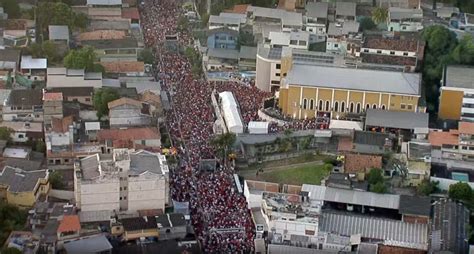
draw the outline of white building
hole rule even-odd
[[[303,26],[303,18],[301,13],[287,11],[282,9],[264,8],[263,7],[249,6],[247,10],[248,14],[253,25],[257,23],[273,23],[281,25],[282,31],[287,32],[294,30],[302,30]]]
[[[31,56],[22,56],[21,61],[20,67],[22,74],[28,78],[30,80],[36,80],[34,81],[44,80],[44,79],[46,75],[47,63],[47,59],[45,58],[34,58]]]
[[[270,47],[281,47],[286,46],[292,48],[307,50],[309,48],[310,38],[310,32],[300,31],[298,32],[270,32],[269,35],[269,42],[267,45]]]
[[[326,47],[326,52],[344,55],[348,52],[348,45],[349,41],[356,40],[362,40],[362,35],[358,33],[359,29],[359,23],[356,21],[347,21],[343,22],[331,22],[328,27]]]
[[[220,103],[224,118],[227,129],[230,132],[238,134],[243,133],[243,125],[240,114],[238,109],[237,104],[233,95],[232,92],[227,91],[219,93]]]
[[[102,88],[102,73],[90,72],[86,72],[82,69],[77,69],[55,68],[47,68],[47,88],[66,87],[85,87]]]
[[[387,21],[388,27],[388,31],[401,32],[413,32],[422,30],[423,28],[422,22],[423,18],[423,9],[407,9],[395,7],[389,8]]]
[[[239,17],[235,17],[221,16],[211,15],[208,22],[209,24],[209,30],[221,28],[227,28],[232,30],[239,31],[240,29],[241,19],[237,18]]]
[[[77,207],[85,212],[90,211],[114,211],[135,212],[141,210],[159,209],[163,212],[169,199],[168,173],[169,172],[165,157],[163,155],[146,151],[137,151],[125,149],[115,149],[111,155],[101,155],[97,154],[86,157],[75,163],[74,168],[75,172],[74,177],[74,182],[75,186],[74,190]]]
[[[306,10],[306,15],[304,16],[305,24],[305,30],[311,33],[321,37],[325,37],[327,31],[328,13],[328,3],[324,2],[308,2],[305,8]],[[318,42],[319,40],[321,38],[318,38]]]

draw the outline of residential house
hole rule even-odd
[[[336,22],[355,21],[356,19],[356,3],[352,2],[336,2],[335,19]]]
[[[272,48],[290,47],[291,48],[307,50],[309,48],[310,38],[310,32],[301,31],[297,32],[269,32],[269,46]]]
[[[27,90],[12,90],[8,99],[4,104],[3,109],[3,121],[26,121],[43,122],[43,102],[42,97],[43,94],[41,90],[25,89]]]
[[[154,216],[142,216],[144,217],[139,217],[125,218],[120,220],[119,223],[123,228],[123,241],[130,241],[142,238],[158,238],[159,234],[156,220]]]
[[[333,119],[348,113],[360,114],[368,104],[374,109],[391,110],[404,110],[416,112],[419,99],[421,95],[421,74],[360,69],[344,68],[299,64],[295,64],[291,66],[281,65],[282,83],[280,90],[279,106],[284,114],[297,119],[311,118],[316,116],[317,112],[331,112]],[[411,111],[404,107],[408,104],[413,104]],[[384,85],[380,86],[380,80],[384,80]],[[314,75],[306,75],[310,72]]]
[[[46,76],[47,63],[47,59],[45,58],[34,58],[31,56],[22,56],[21,59],[20,70],[23,76],[26,76],[29,80],[40,81],[44,80]]]
[[[43,114],[44,114],[43,118],[44,120],[45,126],[50,126],[51,124],[51,120],[52,118],[56,118],[61,119],[63,116],[63,97],[62,93],[60,93],[48,92],[44,91],[43,96]]]
[[[161,136],[158,129],[153,127],[145,127],[143,128],[114,129],[107,129],[99,130],[97,134],[97,140],[100,142],[104,142],[112,144],[112,147],[121,148],[121,145],[131,146],[127,148],[135,148],[135,146],[151,147],[158,148],[161,146]]]
[[[76,238],[80,236],[81,227],[79,217],[78,215],[64,215],[60,220],[59,225],[57,229],[57,238],[60,242],[61,241],[67,240],[72,238]]]
[[[369,154],[373,154],[382,155],[392,150],[392,142],[389,138],[389,135],[384,133],[370,132],[359,131],[355,131],[353,136],[352,147],[351,151],[358,153]]]
[[[94,88],[92,87],[58,87],[54,88],[48,89],[50,92],[57,93],[61,93],[65,102],[76,102],[80,103],[84,105],[92,106],[93,104],[92,100],[93,96],[93,92]]]
[[[12,231],[6,240],[4,244],[5,249],[6,248],[11,248],[16,249],[22,253],[37,253],[37,252],[39,248],[39,240],[34,237],[33,233],[28,231]]]
[[[474,123],[470,122],[459,122],[458,130],[449,130],[448,132],[438,131],[434,130],[429,133],[428,139],[434,151],[438,151],[440,159],[453,160],[459,160],[474,161]]]
[[[57,220],[64,215],[73,215],[75,212],[75,207],[67,203],[41,201],[37,201],[31,209],[28,218],[28,224],[30,228],[34,231],[44,229],[47,224],[49,220]]]
[[[183,214],[175,213],[165,214],[156,217],[156,221],[158,229],[159,236],[159,240],[164,240],[185,239],[187,232],[187,224],[185,218]]]
[[[431,249],[436,252],[441,252],[446,251],[456,253],[467,253],[469,248],[468,237],[469,239],[468,227],[470,219],[470,211],[461,203],[445,199],[440,199],[442,200],[435,201],[433,205],[433,219],[431,228],[432,234],[431,245]]]
[[[234,17],[219,16],[215,15],[211,15],[209,18],[208,24],[209,30],[225,28],[239,32],[240,30],[241,19]]]
[[[231,71],[237,69],[238,65],[239,54],[239,50],[233,49],[209,48],[206,55],[202,58],[205,65],[206,70],[211,71]]]
[[[3,28],[3,42],[5,47],[12,47],[22,48],[26,47],[30,41],[34,42],[34,34],[30,28],[34,28],[34,20],[18,19],[8,19],[5,24]]]
[[[145,66],[144,62],[136,61],[132,61],[128,62],[124,61],[112,61],[110,62],[102,62],[100,63],[104,68],[107,73],[109,73],[128,76],[144,76],[145,74]]]
[[[326,34],[327,30],[328,18],[328,3],[324,2],[310,2],[306,4],[305,10],[306,8],[306,13],[304,17],[305,19],[305,31],[309,32],[318,36],[318,41],[325,39]]]
[[[326,52],[345,55],[346,53],[351,51],[350,45],[352,40],[361,41],[363,36],[359,32],[359,23],[356,21],[346,21],[344,22],[330,22],[328,26],[327,38],[326,45]]]
[[[67,147],[71,146],[74,142],[73,135],[74,137],[74,125],[73,116],[68,116],[63,118],[52,118],[50,127],[45,128],[45,139],[47,150],[52,150],[58,147]]]
[[[423,21],[423,9],[407,9],[395,7],[391,7],[388,11],[388,16],[387,21],[388,27],[388,31],[399,32],[415,32],[423,29],[422,19]]]
[[[5,200],[10,204],[21,207],[32,207],[37,200],[43,195],[47,195],[51,186],[48,181],[48,174],[47,170],[29,171],[25,171],[21,169],[5,166],[0,173],[0,198]]]
[[[133,99],[127,98],[121,98],[108,103],[109,113],[109,119],[111,128],[133,127],[136,126],[149,126],[152,122],[152,118],[149,105]]]
[[[125,149],[114,149],[111,157],[97,154],[83,158],[74,164],[74,189],[76,204],[81,211],[125,211],[136,212],[142,210],[148,210],[155,209],[164,211],[166,205],[169,201],[168,176],[169,172],[165,157],[163,155],[146,151],[136,151]]]
[[[20,56],[21,52],[19,50],[15,49],[11,49],[7,48],[8,49],[0,49],[0,70],[5,71],[12,72],[10,73],[14,76],[15,72],[19,70],[20,64]]]
[[[428,224],[430,222],[431,210],[431,198],[423,196],[416,196],[400,195],[399,212],[402,216],[402,221],[410,223],[424,224]]]
[[[370,155],[350,153],[346,153],[344,156],[344,173],[355,174],[360,174],[364,175],[369,172],[373,168],[382,169],[382,156],[376,155]]]
[[[101,122],[86,122],[84,123],[85,133],[90,142],[91,141],[97,141],[97,135],[100,130],[101,130],[100,123]]]
[[[44,138],[43,122],[38,122],[8,121],[4,121],[0,123],[0,127],[4,127],[12,129],[11,137],[13,142],[18,143],[26,143],[32,141],[38,141],[36,140],[42,141]]]
[[[238,31],[237,31],[227,28],[223,27],[225,28],[218,28],[210,30],[208,30],[207,47],[210,48],[235,49],[237,48],[237,43],[239,34]]]
[[[150,105],[150,109],[152,113],[153,117],[158,118],[163,116],[163,108],[161,98],[158,91],[158,94],[148,90],[147,90],[140,94],[140,101],[141,101]]]
[[[302,30],[303,26],[303,18],[301,13],[286,11],[287,10],[267,8],[253,6],[249,6],[247,10],[247,14],[251,22],[250,23],[254,25],[258,25],[260,23],[270,23],[277,24],[281,26],[282,31],[287,32],[294,30]]]
[[[379,36],[366,36],[363,41],[360,52],[355,54],[356,56],[360,56],[363,64],[371,65],[400,66],[399,70],[413,72],[417,69],[418,63],[422,62],[423,58],[425,43],[417,38],[412,38],[403,36],[391,38],[386,38]]]
[[[240,50],[239,55],[238,66],[240,71],[255,71],[256,69],[257,47],[240,46]]]
[[[122,18],[125,19],[129,20],[131,26],[140,26],[140,18],[138,9],[134,7],[132,8],[128,7],[130,8],[122,8]]]
[[[446,120],[457,120],[474,121],[474,68],[470,66],[457,66],[452,65],[444,67],[443,76],[441,81],[439,110],[438,111],[439,118]]]
[[[64,44],[69,45],[70,39],[69,30],[68,26],[64,25],[50,25],[48,28],[49,36],[49,40],[53,42],[62,43],[66,43]]]
[[[82,69],[51,68],[47,68],[47,82],[46,84],[47,88],[66,88],[77,87],[89,89],[90,87],[97,88],[102,88],[102,73],[98,72],[87,72]]]
[[[113,246],[111,244],[104,234],[95,235],[84,237],[65,242],[64,247],[65,251],[69,254],[80,254],[84,253],[99,254],[111,254]]]
[[[94,47],[95,51],[101,62],[110,61],[138,61],[138,57],[141,51],[143,50],[142,47],[136,39],[131,37],[126,37],[122,39],[102,39],[82,41],[82,45],[86,45]]]
[[[437,17],[448,21],[454,16],[456,16],[460,14],[460,11],[458,7],[442,6],[444,7],[437,7],[435,11]]]
[[[471,34],[473,34],[474,32],[474,14],[466,13],[462,14],[464,15],[461,14],[461,16],[459,20],[457,25],[459,29],[467,32]]]

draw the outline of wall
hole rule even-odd
[[[7,203],[22,207],[32,207],[36,201],[35,197],[34,192],[25,192],[17,193],[7,192]]]
[[[77,203],[78,207],[83,211],[114,210],[119,211],[120,208],[119,203],[119,178],[106,181],[95,183],[82,183],[80,187],[80,202]],[[77,188],[74,189],[77,191]]]
[[[270,85],[271,81],[270,80],[270,76],[271,62],[268,60],[261,57],[257,55],[256,66],[256,84],[259,89],[266,92],[270,91]]]
[[[144,144],[145,146],[154,147],[160,147],[161,145],[161,140],[159,139],[148,139],[146,140],[135,140],[135,144],[143,145]]]
[[[133,211],[139,210],[156,209],[160,209],[164,211],[165,207],[165,181],[164,177],[150,173],[136,177],[129,177],[128,188],[128,210]]]
[[[462,101],[464,93],[461,91],[457,91],[449,90],[445,88],[442,88],[441,91],[439,109],[438,114],[441,119],[452,120],[459,120],[461,116]]]
[[[69,132],[65,132],[67,133],[51,133],[47,134],[49,137],[51,141],[51,145],[54,146],[65,146],[70,145],[70,136]]]
[[[76,101],[83,104],[92,106],[93,105],[92,100],[92,96],[69,96],[65,99],[70,102]]]

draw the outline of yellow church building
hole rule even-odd
[[[418,104],[421,94],[421,75],[417,73],[409,73],[388,71],[308,65],[294,63],[289,59],[282,61],[281,69],[282,75],[279,97],[279,106],[284,114],[297,119],[314,118],[317,112],[331,112],[333,118],[338,118],[350,113],[361,114],[368,108],[397,111],[424,112],[426,108],[419,108]]]

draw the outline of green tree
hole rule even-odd
[[[77,69],[84,69],[87,71],[97,71],[97,66],[95,63],[97,57],[93,47],[87,46],[77,50],[72,50],[65,56],[64,61],[64,65],[66,68]]]
[[[193,48],[191,47],[187,47],[185,50],[185,56],[188,58],[192,65],[191,70],[194,76],[197,77],[201,76],[202,72],[202,61],[200,56],[197,51]]]
[[[417,192],[419,195],[423,195],[427,196],[439,190],[438,186],[439,182],[434,182],[427,180],[426,180],[421,183],[421,184],[417,186]]]
[[[0,140],[5,140],[10,142],[11,140],[11,136],[12,130],[10,128],[4,127],[0,127]]]
[[[472,35],[465,35],[459,42],[459,43],[454,49],[451,54],[451,57],[453,61],[459,64],[470,65],[474,65],[474,41]]]
[[[374,185],[378,183],[383,182],[384,180],[382,173],[382,170],[377,168],[371,168],[367,176],[367,180],[370,185]]]
[[[182,16],[178,19],[177,24],[177,29],[180,31],[185,31],[189,29],[189,24],[188,19],[184,16]]]
[[[376,184],[370,185],[370,190],[371,192],[380,193],[382,194],[387,192],[387,188],[384,182],[383,181],[381,182],[377,182]]]
[[[41,141],[36,141],[34,149],[36,152],[40,152],[42,153],[46,152],[46,146],[45,142]]]
[[[20,18],[21,14],[21,10],[17,0],[1,0],[0,3],[0,5],[4,8],[4,12],[8,14],[8,18],[11,19],[13,19]]]
[[[228,132],[223,134],[222,134],[215,137],[211,140],[211,145],[218,151],[222,153],[223,158],[225,162],[232,146],[235,142],[236,141],[236,137],[234,133]]]
[[[377,24],[385,23],[388,17],[388,11],[386,8],[378,7],[374,9],[372,13],[372,20]]]
[[[55,171],[49,174],[49,181],[51,184],[53,189],[64,189],[64,186],[63,177],[62,173],[58,171]]]
[[[139,57],[139,61],[142,61],[146,63],[147,64],[153,64],[154,60],[154,56],[152,50],[148,48],[141,50]]]
[[[464,201],[468,201],[472,200],[473,191],[467,182],[458,182],[458,183],[451,185],[450,185],[448,193],[450,198],[457,200]]]
[[[76,28],[84,29],[88,27],[87,26],[89,22],[88,16],[86,14],[82,13],[73,13],[73,27]]]
[[[46,1],[40,1],[38,5],[36,10],[37,16],[37,25],[40,32],[42,36],[42,38],[47,37],[48,27],[50,25],[67,25],[71,31],[76,28],[86,28],[88,23],[88,19],[87,15],[80,13],[76,14],[69,5],[62,2]]]
[[[99,119],[108,114],[109,110],[108,107],[108,103],[112,101],[120,98],[120,97],[116,90],[115,90],[108,88],[101,88],[94,93],[93,99],[93,103],[94,107],[97,111],[97,116]]]
[[[16,230],[20,230],[24,228],[26,221],[27,216],[27,212],[21,210],[15,206],[7,203],[1,200],[0,201],[0,243],[4,243],[11,231]]]
[[[238,46],[252,46],[250,47],[256,46],[255,38],[253,34],[251,33],[244,32],[240,32],[238,38]]]
[[[360,29],[363,31],[372,30],[376,28],[376,25],[371,18],[367,17],[363,17],[360,21]]]

